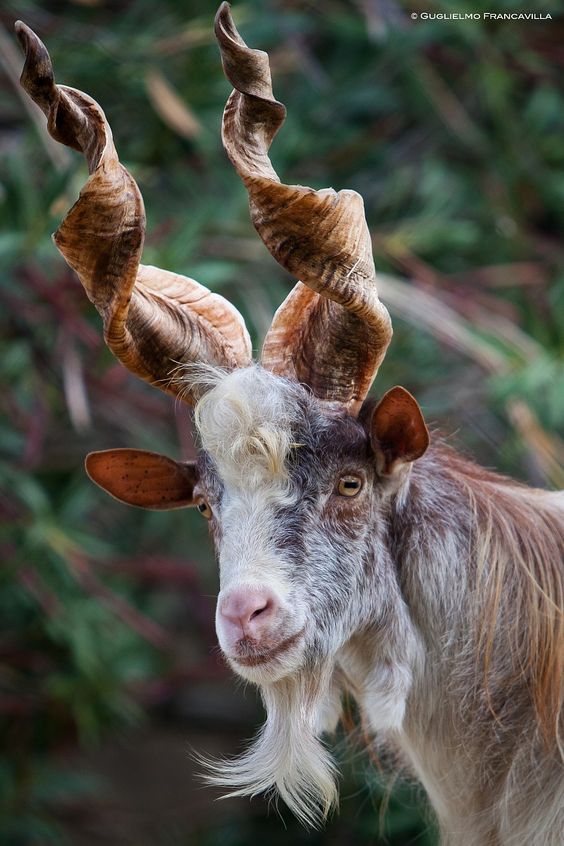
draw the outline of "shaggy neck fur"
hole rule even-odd
[[[562,699],[562,565],[564,557],[564,503],[562,495],[530,490],[474,466],[448,450],[437,449],[413,468],[409,496],[391,515],[391,541],[402,590],[413,621],[422,637],[424,661],[414,666],[414,676],[402,729],[394,738],[425,787],[439,819],[445,846],[484,846],[506,845],[553,846],[560,844],[564,825],[564,786],[558,728]]]

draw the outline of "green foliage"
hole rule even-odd
[[[410,279],[413,295],[426,295],[420,321],[393,298],[394,342],[378,380],[377,391],[401,382],[417,394],[428,416],[485,462],[536,484],[563,484],[561,437],[564,431],[564,255],[559,237],[564,221],[564,95],[559,74],[558,3],[529,4],[555,18],[548,22],[410,21],[410,11],[458,12],[450,0],[432,4],[272,1],[236,3],[234,13],[248,42],[271,52],[276,94],[289,107],[288,119],[271,152],[283,180],[312,186],[353,187],[364,195],[378,270]],[[58,759],[62,748],[91,746],[155,714],[151,690],[160,689],[158,703],[170,708],[192,661],[214,677],[209,595],[216,589],[204,527],[190,514],[143,514],[106,500],[87,481],[81,467],[86,451],[112,446],[136,446],[189,455],[188,416],[167,399],[129,377],[102,347],[99,320],[48,237],[73,202],[86,175],[83,163],[72,152],[57,160],[22,106],[11,73],[0,90],[0,265],[2,416],[0,420],[0,621],[0,722],[3,735],[0,769],[0,839],[11,846],[65,842],[56,812],[61,800],[79,802],[96,785],[66,771]],[[228,297],[244,314],[257,349],[273,312],[293,284],[263,250],[249,222],[246,195],[222,152],[218,128],[228,92],[211,32],[215,3],[141,0],[60,3],[7,0],[1,13],[8,39],[16,16],[34,27],[49,45],[58,80],[90,93],[105,107],[122,158],[141,184],[150,221],[144,261],[191,275]],[[239,846],[256,840],[318,844],[376,843],[381,787],[374,783],[366,800],[366,769],[348,775],[346,792],[362,792],[321,835],[310,835],[257,814],[179,834],[173,842]],[[161,115],[147,79],[158,70],[198,120],[193,134],[181,138]],[[386,833],[390,844],[435,843],[401,791],[390,799]],[[450,306],[449,326],[466,333],[464,349],[449,347],[435,312],[441,303]],[[180,632],[191,645],[190,658],[175,653],[172,645]],[[185,614],[188,601],[192,620],[186,630],[174,622]],[[498,11],[519,9],[520,4],[506,0],[497,4]]]

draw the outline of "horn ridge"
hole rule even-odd
[[[38,37],[23,22],[17,22],[16,31],[26,57],[21,79],[22,86],[46,114],[48,130],[56,140],[83,153],[87,161],[90,175],[77,200],[54,235],[54,242],[67,262],[76,272],[89,298],[102,316],[106,343],[116,356],[131,372],[166,392],[190,403],[196,400],[185,380],[175,377],[179,366],[203,362],[230,369],[251,364],[251,344],[242,316],[230,303],[194,280],[165,270],[140,264],[145,234],[145,213],[142,197],[134,178],[119,161],[110,127],[100,106],[89,96],[75,89],[56,84],[48,51]]]
[[[261,238],[275,259],[288,271],[301,280],[277,312],[264,342],[261,361],[269,369],[307,384],[320,399],[344,405],[352,413],[357,413],[383,359],[392,335],[389,313],[378,298],[370,234],[365,220],[363,199],[352,190],[335,191],[331,188],[316,191],[308,187],[282,184],[269,159],[269,148],[285,117],[285,107],[273,97],[268,55],[262,51],[249,48],[236,30],[228,3],[222,3],[216,16],[215,29],[226,75],[234,87],[225,107],[222,131],[223,142],[228,155],[249,193],[251,219]]]

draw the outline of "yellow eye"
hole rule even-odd
[[[199,511],[205,518],[209,520],[212,516],[212,512],[211,508],[208,503],[204,498],[200,496],[196,501],[196,506]]]
[[[353,475],[346,475],[341,477],[338,484],[338,493],[343,496],[352,497],[356,496],[362,488],[362,480],[360,477]]]

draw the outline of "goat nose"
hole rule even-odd
[[[236,588],[220,600],[219,607],[219,614],[223,621],[231,627],[235,627],[240,630],[240,634],[257,636],[267,628],[275,615],[278,603],[273,592],[266,588]]]

